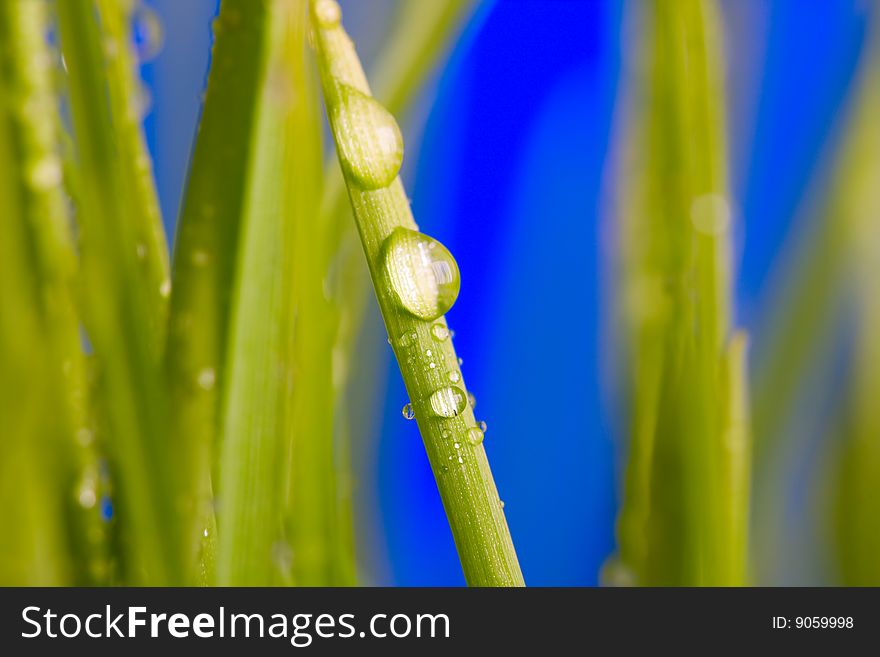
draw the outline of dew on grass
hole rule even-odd
[[[467,399],[468,397],[468,402],[472,410],[475,408],[477,402],[476,398],[472,393],[468,392]]]
[[[731,217],[730,206],[726,198],[719,194],[710,193],[698,196],[692,200],[690,212],[691,221],[695,230],[703,235],[714,236],[723,234],[729,228]]]
[[[407,420],[411,420],[415,418],[414,410],[411,403],[408,403],[403,406],[402,411],[402,416]]]
[[[478,424],[479,429],[485,434],[487,430],[487,423],[484,421],[479,421]]]
[[[402,135],[395,119],[379,102],[350,85],[342,84],[338,86],[338,96],[330,107],[330,115],[337,141],[337,148],[342,168],[355,185],[365,190],[373,190],[389,186],[397,176],[402,162],[404,147]]]
[[[164,41],[164,34],[161,22],[155,10],[141,1],[136,7],[133,17],[133,36],[138,57],[141,62],[146,62],[155,58],[161,51]]]
[[[457,383],[461,381],[461,376],[458,371],[454,370],[453,370],[449,372],[448,377],[451,383]]]
[[[319,26],[324,29],[329,29],[338,25],[341,19],[341,10],[339,4],[334,0],[320,0],[314,4],[313,8],[315,19]]]
[[[473,445],[478,445],[482,443],[484,439],[484,433],[479,427],[473,427],[468,430],[467,435],[468,441]]]
[[[398,305],[416,317],[430,321],[438,318],[447,312],[456,301],[460,287],[460,277],[458,267],[453,257],[441,243],[423,234],[404,228],[396,228],[385,241],[382,252],[383,270]]]
[[[442,342],[446,340],[450,337],[450,331],[444,324],[440,323],[435,323],[431,328],[431,333],[433,338],[438,342]]]
[[[431,396],[429,400],[431,407],[435,414],[441,417],[455,417],[461,414],[466,408],[466,398],[461,389],[453,386],[448,386],[436,390]]]
[[[215,370],[209,366],[199,371],[197,378],[197,382],[200,388],[204,390],[211,390],[214,386],[216,378]]]

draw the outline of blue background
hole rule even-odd
[[[608,0],[484,0],[426,95],[422,114],[402,122],[409,151],[403,176],[421,229],[443,241],[457,257],[463,278],[462,295],[448,316],[469,386],[477,395],[476,415],[490,425],[485,443],[528,584],[594,585],[602,562],[613,549],[620,451],[616,442],[614,405],[608,391],[610,360],[603,346],[607,312],[608,204],[615,182],[609,160],[613,150],[628,11],[625,4]],[[723,3],[727,40],[733,204],[737,221],[737,320],[749,329],[758,324],[780,253],[827,177],[868,22],[867,1],[729,0]],[[387,383],[377,436],[362,438],[379,452],[361,460],[358,523],[363,580],[374,584],[439,585],[464,583],[452,541],[415,423],[403,422],[399,410],[407,398],[398,372],[383,354]],[[211,21],[217,0],[152,0],[165,30],[164,49],[142,72],[154,103],[145,123],[168,232],[172,234],[209,59]],[[376,49],[374,32],[393,3],[383,0],[342,2],[347,26],[366,55]]]

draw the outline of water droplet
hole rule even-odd
[[[431,369],[435,369],[436,365],[434,362],[431,362],[429,365],[429,366]]]
[[[457,383],[461,380],[461,376],[458,371],[454,370],[449,372],[448,376],[449,380],[453,383]]]
[[[408,403],[403,406],[402,410],[402,414],[405,419],[410,420],[414,419],[415,415],[414,410],[411,403]]]
[[[328,29],[332,28],[339,24],[341,17],[341,10],[337,2],[333,0],[320,0],[313,5],[314,16],[316,21],[321,28]]]
[[[504,501],[499,499],[499,504],[502,509],[505,507],[505,503]]]
[[[455,417],[461,414],[466,407],[466,398],[464,393],[459,388],[452,386],[437,389],[431,396],[429,401],[432,409],[436,415],[443,417]]]
[[[293,556],[293,551],[291,547],[286,541],[278,540],[273,543],[271,549],[272,560],[277,568],[283,573],[288,573],[292,566]]]
[[[78,499],[79,503],[83,508],[90,509],[94,507],[97,501],[96,493],[93,485],[89,484],[84,484],[79,491]]]
[[[441,437],[444,438],[449,438],[451,434],[450,433],[449,431],[444,429],[441,433]]]
[[[404,146],[399,126],[393,116],[376,100],[349,85],[341,84],[339,88],[339,99],[331,106],[331,122],[333,126],[341,165],[348,177],[362,189],[371,190],[385,187],[393,182],[399,171],[402,162]]]
[[[460,287],[460,279],[458,267],[453,257],[444,246],[432,238],[412,230],[397,227],[383,244],[383,258],[384,272],[399,305],[418,318],[432,320],[444,315],[456,301]]]
[[[191,261],[193,265],[197,267],[201,267],[207,264],[209,260],[209,256],[207,252],[203,250],[199,249],[194,249],[191,254]]]
[[[209,531],[206,527],[203,531],[203,535],[206,539],[209,535]]]
[[[463,464],[464,462],[464,461],[461,455],[460,457],[459,455],[458,460],[459,464]]]
[[[474,445],[478,445],[482,443],[484,439],[484,433],[481,429],[477,427],[473,427],[468,430],[467,436],[470,443]]]
[[[449,469],[447,465],[446,464],[442,464],[440,467],[441,472],[443,473],[447,473]]]
[[[30,169],[28,173],[28,181],[32,188],[38,191],[44,191],[60,184],[63,176],[61,163],[58,157],[51,155],[39,159]]]
[[[456,450],[457,450],[461,449],[461,445],[459,442],[455,442],[453,445]]]
[[[444,324],[440,323],[435,323],[431,328],[431,333],[433,338],[438,341],[442,342],[449,338],[450,332],[448,328]]]
[[[142,260],[146,257],[146,253],[147,249],[146,245],[142,243],[137,243],[136,250],[138,259]]]
[[[484,433],[487,431],[487,424],[485,421],[481,421],[477,423],[481,431]]]
[[[163,298],[169,297],[171,292],[171,280],[166,280],[161,283],[159,290],[160,294]]]
[[[161,22],[155,11],[149,6],[140,1],[135,11],[133,18],[133,36],[139,60],[145,62],[153,59],[158,55],[162,48],[164,40],[164,35]]]
[[[88,428],[83,427],[76,431],[76,438],[80,445],[84,446],[88,446],[92,443],[94,439],[94,435],[92,431]]]
[[[727,200],[723,195],[710,193],[698,196],[692,200],[690,215],[691,221],[695,230],[703,235],[712,236],[723,234],[728,229],[731,219],[731,210]]]
[[[427,357],[433,356],[432,355],[432,350],[428,349],[425,353]]]
[[[202,369],[197,376],[197,384],[204,390],[211,390],[214,386],[216,377],[214,368],[207,367]]]
[[[460,366],[462,366],[464,361],[463,362],[463,358],[459,357],[458,360],[459,367]]]
[[[476,405],[477,401],[475,396],[472,393],[468,392],[467,399],[468,397],[468,402],[471,408],[474,409]]]

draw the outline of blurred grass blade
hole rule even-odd
[[[829,228],[846,236],[846,276],[837,283],[853,284],[856,307],[856,337],[851,366],[851,387],[844,411],[843,437],[837,482],[838,487],[835,511],[837,555],[842,584],[852,586],[880,586],[880,522],[877,512],[880,501],[880,405],[876,402],[880,388],[880,241],[880,122],[880,93],[876,81],[880,65],[879,22],[874,20],[870,44],[863,59],[857,103],[832,192],[831,207],[838,211],[823,217]]]
[[[466,397],[452,341],[442,316],[454,300],[458,282],[454,262],[442,246],[418,234],[398,173],[402,155],[402,139],[394,118],[371,97],[369,86],[353,46],[340,23],[340,7],[332,0],[319,0],[311,3],[324,99],[353,210],[382,314],[412,402],[408,407],[418,422],[447,514],[468,584],[479,586],[522,586],[523,579],[481,440],[482,432],[478,429]],[[422,249],[435,253],[435,267],[410,270]],[[406,287],[410,276],[436,292],[421,294],[421,286]],[[395,280],[412,294],[393,293],[388,281]],[[425,356],[431,361],[430,366],[421,362]]]
[[[71,0],[57,4],[59,31],[69,78],[70,108],[78,169],[77,217],[81,240],[81,263],[86,327],[98,366],[103,410],[109,422],[108,449],[116,480],[118,519],[123,535],[123,558],[127,583],[162,585],[183,581],[178,549],[181,522],[177,495],[170,472],[174,467],[166,426],[166,396],[160,374],[163,310],[159,300],[168,293],[168,280],[158,283],[140,258],[145,242],[157,229],[146,224],[140,184],[134,177],[142,166],[129,158],[146,157],[132,127],[131,100],[118,97],[134,85],[118,78],[134,74],[130,67],[114,62],[130,41],[113,4],[100,3],[102,21],[100,25],[95,5],[88,0]]]
[[[289,488],[286,469],[293,436],[292,393],[295,385],[309,386],[310,382],[299,380],[295,369],[294,330],[297,341],[310,339],[296,316],[298,291],[294,277],[294,254],[306,252],[295,248],[298,239],[309,235],[301,232],[317,216],[320,168],[317,116],[304,69],[306,13],[304,0],[273,0],[263,13],[250,3],[241,12],[261,14],[267,34],[259,72],[255,127],[248,163],[228,339],[228,373],[224,382],[217,579],[222,585],[267,584],[289,582],[291,557],[284,532],[285,491]]]
[[[64,532],[66,506],[73,497],[73,472],[67,459],[73,450],[71,423],[75,399],[65,396],[62,384],[62,362],[74,356],[65,335],[71,316],[69,278],[73,265],[65,211],[60,194],[61,171],[57,153],[57,115],[51,83],[55,72],[48,44],[48,21],[44,2],[5,2],[0,7],[0,183],[0,387],[0,521],[4,529],[0,542],[0,582],[4,585],[63,585],[75,581],[68,558],[69,544]],[[59,415],[47,414],[46,409],[61,407]],[[72,351],[78,353],[78,344],[73,342]]]
[[[240,226],[246,203],[246,185],[252,174],[252,146],[258,118],[257,107],[263,80],[268,34],[266,4],[242,0],[223,0],[214,27],[214,44],[206,96],[177,230],[173,267],[174,283],[172,292],[165,366],[171,394],[171,435],[179,450],[181,482],[190,517],[183,546],[190,581],[211,584],[216,535],[213,514],[212,470],[216,470],[219,427],[219,392],[227,384],[225,357],[234,274],[238,252]]]
[[[730,330],[729,247],[731,214],[727,193],[727,182],[721,29],[714,0],[686,0],[678,3],[654,2],[639,5],[645,38],[637,59],[638,72],[632,93],[634,105],[628,167],[622,174],[621,264],[621,320],[625,329],[628,370],[627,387],[632,419],[624,501],[618,528],[620,569],[608,566],[607,579],[644,584],[742,584],[741,547],[729,545],[729,540],[745,538],[745,528],[730,525],[746,519],[725,509],[746,504],[745,500],[732,500],[723,474],[735,470],[725,446],[727,391],[720,369]]]

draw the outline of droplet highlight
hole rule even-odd
[[[400,170],[404,149],[403,139],[398,124],[392,115],[375,99],[348,85],[342,84],[338,86],[338,97],[331,107],[331,118],[341,165],[348,177],[360,188],[370,190],[386,187],[392,183]]]
[[[465,410],[467,402],[465,395],[461,389],[453,386],[439,388],[431,396],[429,401],[432,409],[437,416],[450,418],[458,416]]]
[[[460,276],[458,267],[453,257],[445,247],[433,238],[409,229],[397,228],[386,240],[382,253],[384,273],[399,306],[418,318],[430,321],[439,318],[451,308],[457,299],[460,288]]]

